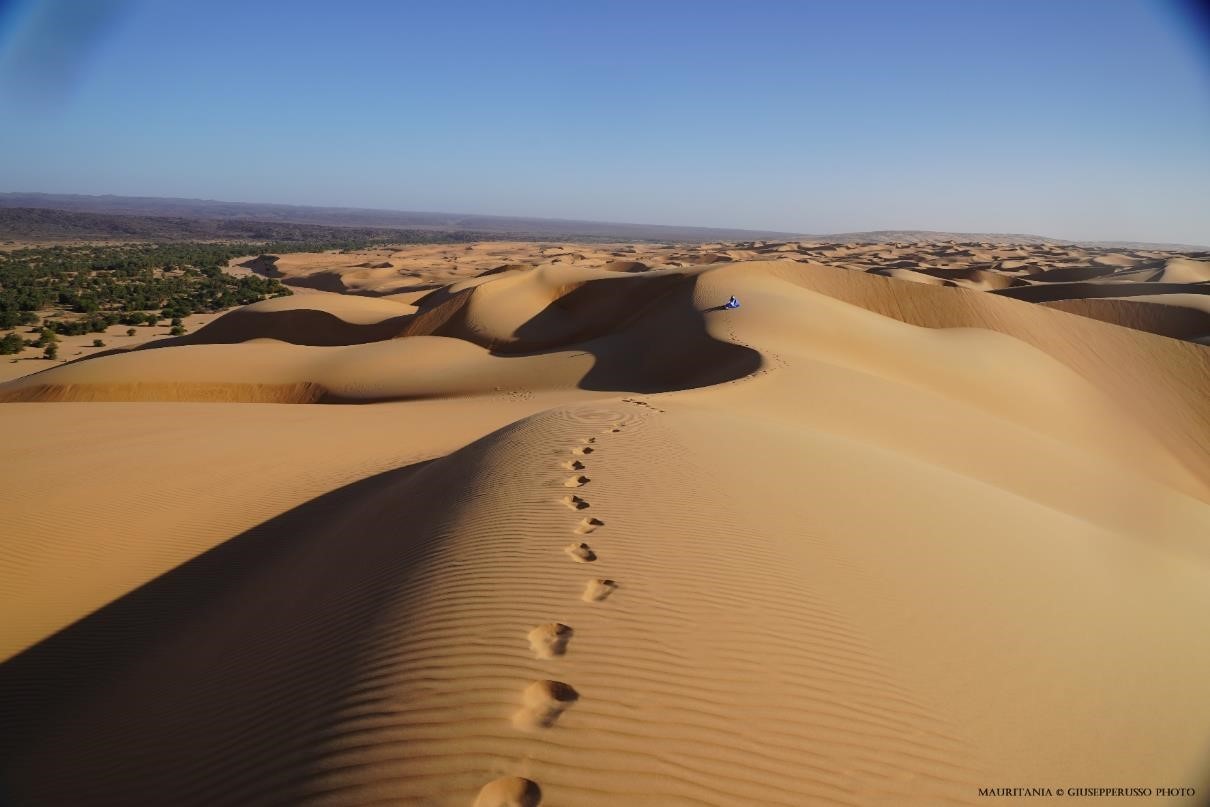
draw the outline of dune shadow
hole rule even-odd
[[[993,290],[989,293],[1025,301],[1038,303],[1069,299],[1168,294],[1210,294],[1210,284],[1199,284],[1160,282],[1135,282],[1101,283],[1074,281],[1020,286]]]
[[[64,366],[109,356],[193,345],[239,344],[254,339],[272,339],[294,345],[321,347],[341,347],[388,340],[400,336],[416,318],[416,313],[407,313],[368,323],[349,322],[331,313],[318,309],[301,308],[272,311],[250,311],[245,308],[236,308],[224,313],[208,324],[191,333],[179,336],[165,336],[130,347],[114,347],[52,365]]]
[[[762,366],[761,354],[750,348],[716,339],[707,331],[705,315],[723,308],[699,309],[693,299],[696,277],[672,274],[651,276],[635,274],[616,279],[589,281],[559,297],[515,330],[516,343],[506,348],[491,345],[494,355],[534,355],[571,350],[587,352],[596,359],[578,386],[593,391],[624,391],[650,393],[708,386],[750,375]]]
[[[276,266],[277,261],[280,260],[280,256],[268,254],[263,254],[252,259],[236,264],[236,266],[248,269],[254,273],[266,278],[281,278],[286,276]]]
[[[418,609],[411,607],[409,591],[440,542],[431,540],[440,509],[431,504],[458,482],[457,472],[475,461],[480,440],[461,450],[456,468],[437,459],[378,474],[323,495],[256,526],[152,580],[0,665],[0,791],[6,807],[58,804],[188,805],[297,803],[320,792],[320,764],[342,731],[341,715],[351,709],[374,710],[372,649],[417,629]]]

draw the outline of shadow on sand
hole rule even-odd
[[[425,507],[458,482],[453,473],[475,459],[479,441],[457,452],[454,467],[436,460],[389,471],[330,492],[250,529],[149,582],[0,665],[0,804],[10,807],[45,805],[140,805],[293,804],[312,794],[322,751],[339,733],[341,711],[372,698],[365,683],[367,649],[386,633],[405,636],[417,611],[406,604],[408,585],[434,549],[426,540],[441,509]]]

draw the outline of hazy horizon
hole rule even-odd
[[[812,233],[906,230],[1033,234],[1069,240],[1210,244],[1210,61],[1204,31],[1180,4],[1157,2],[833,4],[618,3],[599,8],[543,3],[505,8],[483,3],[294,5],[217,3],[187,8],[114,0],[89,7],[25,0],[0,9],[0,111],[21,125],[0,128],[0,191],[160,197]]]
[[[756,236],[774,234],[802,237],[820,237],[904,232],[909,233],[935,233],[941,235],[1033,236],[1076,243],[1130,243],[1210,249],[1210,241],[1201,243],[1122,240],[1072,239],[1056,233],[958,230],[945,230],[903,227],[876,229],[823,232],[788,231],[693,224],[669,224],[657,221],[645,222],[547,217],[513,216],[499,213],[475,213],[466,211],[406,209],[349,205],[300,205],[288,202],[257,200],[211,199],[184,197],[163,197],[116,194],[82,194],[0,189],[0,195],[24,195],[58,197],[76,197],[90,199],[144,199],[151,201],[249,205],[259,207],[297,207],[318,210],[337,210],[426,215],[481,216],[490,218],[560,222],[641,227],[664,227],[688,230],[697,228],[724,231],[749,232]],[[142,213],[125,214],[113,210],[109,215],[147,215]],[[171,217],[178,214],[165,212],[158,215]],[[47,209],[62,209],[48,204]],[[556,234],[551,233],[550,238],[556,238]]]

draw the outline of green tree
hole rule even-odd
[[[174,336],[178,336],[186,334],[186,329],[181,325],[178,324],[173,326],[170,330],[170,334]]]
[[[51,342],[46,345],[44,351],[44,359],[53,360],[58,357],[58,346],[57,342]]]
[[[93,339],[93,347],[104,347],[105,345],[104,341],[100,339]]]
[[[13,331],[0,338],[0,354],[16,354],[21,352],[25,345],[23,339]]]
[[[126,331],[126,335],[130,337],[134,337],[137,332],[135,328],[128,328]]]

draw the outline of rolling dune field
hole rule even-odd
[[[53,365],[0,384],[4,534],[0,548],[0,803],[18,805],[417,805],[483,807],[634,805],[979,805],[981,787],[1210,787],[1210,343],[1210,256],[1029,243],[753,243],[691,246],[481,243],[242,258],[230,270],[274,275],[300,293],[232,310],[190,333]],[[1104,803],[1104,799],[1036,797],[1030,803]]]

